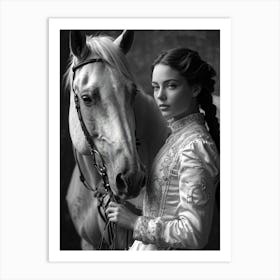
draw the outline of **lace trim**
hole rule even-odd
[[[205,116],[201,113],[193,113],[195,114],[191,114],[178,120],[176,120],[172,119],[168,121],[168,125],[172,131],[173,133],[183,128],[184,127],[191,125],[194,122],[205,125],[204,124],[205,122],[204,117]]]
[[[135,225],[133,236],[134,239],[143,241],[143,243],[152,243],[152,241],[155,241],[155,238],[158,234],[158,230],[156,224],[153,219],[148,217],[142,216],[140,216],[137,221]]]
[[[154,217],[162,215],[164,210],[163,204],[165,199],[166,193],[170,184],[170,173],[173,167],[174,160],[177,156],[177,147],[173,147],[170,143],[167,147],[167,150],[157,162],[159,164],[159,168],[158,172],[160,172],[159,175],[155,175],[154,171],[155,166],[153,167],[151,175],[148,181],[148,186],[146,190],[146,196],[144,200],[144,204],[145,214],[146,215]],[[158,185],[158,187],[155,186]]]
[[[142,241],[143,243],[150,244],[150,243],[154,244],[158,243],[161,239],[161,235],[163,228],[163,226],[161,218],[154,218],[142,216],[140,216],[137,220],[136,224],[134,229],[133,236],[134,239]]]

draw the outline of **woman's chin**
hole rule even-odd
[[[172,118],[172,116],[169,112],[161,111],[161,113],[164,118],[168,120],[168,119]]]

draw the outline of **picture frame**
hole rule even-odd
[[[19,1],[1,0],[0,5],[0,56],[0,198],[0,280],[21,279],[196,279],[280,279],[279,266],[279,126],[279,0],[270,0],[180,1],[144,1],[50,1]],[[230,262],[187,262],[183,259],[177,262],[159,261],[155,258],[151,261],[132,261],[76,262],[69,260],[54,262],[49,262],[49,144],[49,67],[49,18],[81,18],[85,19],[100,18],[114,19],[119,18],[185,18],[230,18],[231,24],[230,48],[231,66],[230,128],[231,138],[230,200],[231,206],[231,251]]]

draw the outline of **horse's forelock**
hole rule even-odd
[[[114,39],[108,36],[101,35],[99,36],[89,36],[87,39],[87,43],[91,51],[91,55],[95,55],[103,59],[108,63],[109,67],[111,67],[117,71],[121,79],[125,81],[126,80],[134,82],[134,78],[132,73],[129,68],[127,60],[125,56],[116,44],[114,44]]]
[[[135,84],[135,80],[132,73],[129,68],[128,63],[125,56],[122,52],[118,47],[118,46],[114,44],[114,39],[108,36],[102,35],[97,36],[87,36],[87,46],[90,50],[90,56],[95,56],[102,59],[107,62],[107,67],[113,68],[118,74],[118,79],[125,81],[129,81]],[[72,74],[72,69],[73,65],[80,62],[73,54],[70,54],[68,66],[63,78],[64,88],[65,92],[71,90],[73,73]]]

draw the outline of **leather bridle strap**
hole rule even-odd
[[[102,178],[104,183],[104,187],[106,191],[111,192],[111,191],[108,180],[107,171],[104,160],[102,156],[99,152],[93,141],[91,136],[88,131],[84,122],[83,119],[81,111],[79,99],[78,95],[75,90],[73,85],[75,77],[76,70],[88,64],[93,63],[100,62],[104,62],[104,60],[99,58],[92,58],[94,59],[89,59],[80,63],[77,65],[72,67],[73,74],[72,83],[72,87],[74,95],[74,100],[78,116],[81,126],[83,132],[90,149],[90,152],[93,157],[94,161],[94,165]],[[97,155],[101,161],[101,165],[97,163],[96,158]]]
[[[75,66],[72,67],[72,70],[74,73],[75,76],[75,71],[80,68],[88,64],[98,62],[104,62],[104,60],[100,58],[93,58],[91,59],[86,60],[82,62],[81,62]],[[75,77],[73,75],[73,81]]]
[[[76,92],[74,88],[74,83],[76,70],[83,67],[85,65],[92,63],[99,62],[103,62],[103,60],[101,59],[90,59],[85,61],[84,61],[75,66],[72,67],[73,74],[72,83],[72,87],[74,94],[74,100],[78,116],[81,126],[82,129],[86,139],[91,148],[97,150],[89,133],[86,127],[82,117],[81,111],[78,94]]]

